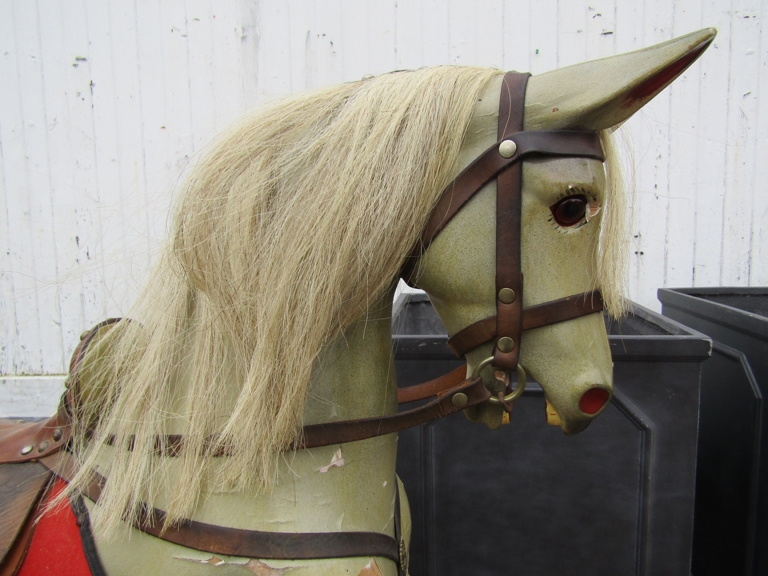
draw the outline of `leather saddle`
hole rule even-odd
[[[20,568],[30,544],[41,509],[41,503],[47,491],[52,485],[62,448],[66,446],[71,436],[70,413],[70,387],[63,395],[57,412],[51,418],[34,421],[0,419],[0,576],[14,575]],[[73,354],[68,382],[72,383],[73,377],[80,365],[86,348],[105,324],[101,323],[86,334]]]
[[[58,453],[68,440],[70,435],[65,403],[63,402],[58,412],[49,419],[35,422],[0,419],[0,576],[16,574],[21,565],[34,533],[35,522],[40,512],[40,502],[52,482]]]

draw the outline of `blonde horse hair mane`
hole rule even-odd
[[[92,469],[110,457],[109,479],[92,519],[105,534],[113,533],[124,519],[137,519],[142,501],[152,501],[168,481],[168,522],[191,516],[211,477],[205,473],[214,453],[224,451],[230,456],[217,460],[215,485],[227,489],[268,488],[274,483],[278,456],[299,437],[312,367],[321,349],[389,292],[442,190],[449,183],[476,101],[499,70],[449,66],[385,74],[288,98],[243,117],[219,137],[186,181],[176,210],[173,234],[130,321],[118,323],[89,353],[88,393],[83,393],[75,415],[75,450],[82,467],[69,490],[84,489]],[[611,313],[623,310],[621,253],[625,252],[622,193],[615,189],[607,208],[596,268]],[[172,433],[185,436],[174,479],[168,478],[156,451],[156,438]],[[614,173],[609,147],[609,176]]]

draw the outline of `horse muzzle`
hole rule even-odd
[[[612,396],[612,387],[608,385],[592,385],[580,390],[582,394],[567,394],[571,397],[566,399],[565,406],[560,408],[545,395],[546,420],[548,424],[560,427],[566,435],[570,435],[578,433],[586,429],[589,425],[607,406]],[[558,404],[562,405],[562,399]]]

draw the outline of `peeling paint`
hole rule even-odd
[[[226,561],[219,557],[214,555],[206,559],[202,559],[185,557],[174,556],[174,559],[197,563],[205,565],[217,566],[228,565],[238,565],[245,566],[245,562],[238,562]]]
[[[229,561],[214,555],[209,558],[201,560],[200,559],[183,557],[174,557],[175,559],[197,563],[216,567],[225,566],[239,566],[257,576],[282,576],[293,568],[289,567],[277,568],[255,559],[248,559]]]
[[[318,472],[325,473],[333,467],[343,467],[345,464],[341,448],[339,448],[334,454],[329,464],[318,469]]]
[[[372,558],[359,573],[358,576],[382,576],[382,574],[374,558]]]
[[[291,567],[278,568],[274,568],[258,560],[252,559],[244,566],[257,576],[281,576],[292,569]]]
[[[594,201],[588,203],[587,209],[585,214],[585,218],[586,222],[588,222],[597,215],[600,211],[600,204]]]

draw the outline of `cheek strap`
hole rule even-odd
[[[506,370],[515,370],[518,364],[522,326],[523,281],[521,267],[522,162],[517,161],[497,176],[496,227],[496,328],[493,366]],[[501,88],[497,136],[500,142],[499,149],[500,155],[516,152],[517,145],[510,138],[514,133],[523,132],[523,123],[525,96],[529,73],[508,72],[504,77]]]

